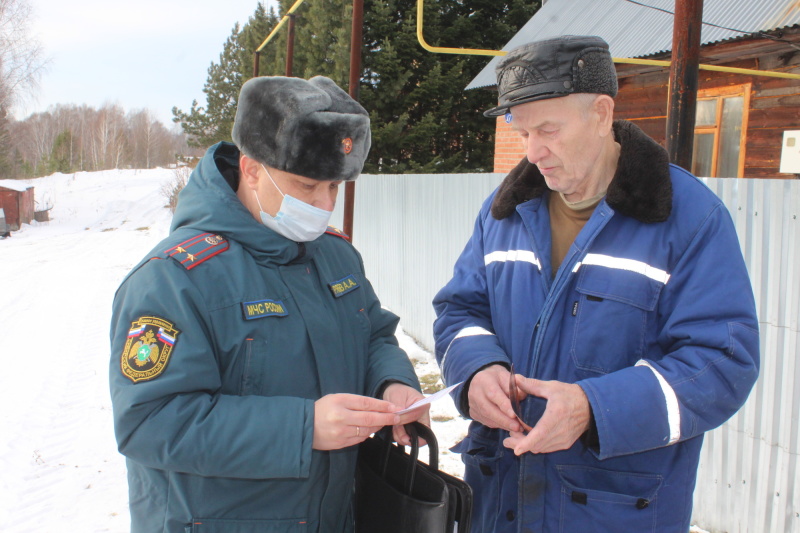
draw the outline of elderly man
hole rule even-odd
[[[400,416],[393,413],[422,397],[413,367],[393,336],[399,319],[382,308],[367,279],[359,254],[340,233],[327,227],[341,181],[357,179],[371,144],[368,113],[328,78],[254,78],[242,86],[232,136],[236,144],[220,143],[210,148],[181,193],[169,235],[134,268],[116,293],[112,317],[110,381],[117,443],[127,459],[132,531],[147,533],[352,532],[351,498],[358,444],[384,425],[395,425],[395,438],[409,442],[401,424],[427,417],[426,409]]]
[[[436,355],[447,384],[465,382],[453,392],[461,413],[473,420],[468,435],[457,447],[466,465],[465,476],[475,493],[473,530],[485,532],[684,532],[689,529],[697,466],[704,433],[722,424],[743,405],[758,374],[758,329],[753,294],[731,218],[720,200],[693,175],[669,163],[666,151],[630,122],[613,120],[616,74],[606,42],[596,37],[566,36],[528,44],[512,51],[497,65],[499,104],[487,116],[505,115],[522,139],[527,155],[482,206],[471,238],[455,266],[453,279],[435,296]]]

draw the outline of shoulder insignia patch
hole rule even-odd
[[[202,233],[183,242],[176,246],[165,251],[166,254],[176,260],[189,271],[193,268],[213,257],[229,249],[229,244],[227,240],[221,236],[209,233]]]
[[[327,230],[324,232],[327,234],[336,236],[346,240],[349,242],[350,240],[350,236],[349,236],[339,229],[332,226],[328,226]]]
[[[127,336],[127,340],[121,356],[121,373],[135,383],[150,380],[160,375],[166,368],[180,332],[172,323],[162,318],[150,316],[144,316],[133,322]]]
[[[351,274],[339,280],[328,283],[328,286],[335,298],[338,298],[360,287],[354,275]]]

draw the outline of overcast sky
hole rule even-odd
[[[85,104],[98,108],[107,103],[118,103],[127,111],[148,108],[168,127],[172,127],[171,112],[173,105],[188,111],[194,98],[205,104],[203,88],[211,62],[218,62],[224,43],[235,23],[245,24],[256,8],[258,0],[91,0],[28,0],[33,10],[31,34],[38,39],[50,61],[47,71],[42,77],[37,99],[17,109],[15,115],[20,119],[56,104]],[[278,5],[272,0],[265,0],[267,8]]]

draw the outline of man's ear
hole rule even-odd
[[[240,154],[240,159],[239,163],[240,171],[240,184],[244,184],[248,188],[255,190],[258,184],[260,178],[259,171],[261,164],[257,161],[243,154]]]
[[[594,107],[598,117],[598,130],[601,136],[604,137],[612,131],[613,121],[614,99],[607,95],[599,95],[594,102]]]

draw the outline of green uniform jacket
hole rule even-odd
[[[352,532],[351,499],[357,448],[326,452],[312,450],[315,400],[332,392],[375,396],[386,381],[398,381],[420,389],[414,370],[394,335],[399,318],[383,309],[365,276],[361,258],[351,244],[338,235],[326,234],[311,243],[297,244],[266,228],[245,209],[228,183],[238,183],[238,149],[224,142],[210,148],[181,193],[170,234],[126,277],[115,297],[111,327],[110,383],[118,448],[127,458],[132,532]]]

